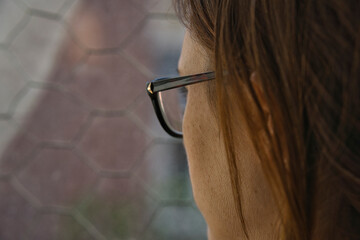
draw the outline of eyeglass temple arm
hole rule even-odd
[[[194,75],[184,76],[173,78],[162,78],[156,79],[149,83],[147,89],[149,94],[153,94],[160,91],[168,90],[179,87],[197,83],[206,81],[211,80],[215,78],[215,72],[206,72],[208,73],[203,73]]]

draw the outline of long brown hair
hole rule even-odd
[[[270,184],[274,197],[279,205],[279,212],[281,219],[279,234],[282,239],[360,239],[360,102],[359,98],[360,56],[360,0],[282,0],[272,1],[240,0],[174,0],[177,12],[195,37],[208,51],[215,64],[216,77],[216,107],[228,156],[228,161],[234,196],[244,228],[246,233],[246,222],[242,214],[241,195],[241,181],[236,153],[236,137],[233,130],[237,125],[232,113],[237,109],[248,116],[247,123],[253,143],[260,157],[263,170]],[[250,79],[251,75],[254,71],[258,74],[269,110],[269,115],[262,109]],[[273,130],[269,130],[268,117],[271,116]]]

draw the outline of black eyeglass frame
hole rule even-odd
[[[183,76],[172,78],[158,78],[152,81],[147,83],[147,91],[149,95],[157,117],[161,125],[166,132],[170,135],[177,138],[182,138],[182,133],[172,129],[166,121],[165,117],[161,109],[159,95],[160,92],[189,85],[207,81],[215,79],[215,72],[208,72],[206,73],[202,73],[193,75]]]

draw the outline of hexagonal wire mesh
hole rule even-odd
[[[146,81],[160,75],[174,74],[182,42],[184,31],[171,8],[171,0],[0,0],[0,213],[0,240],[27,239],[206,239],[206,226],[193,201],[186,159],[182,143],[168,137],[161,129],[144,90]]]

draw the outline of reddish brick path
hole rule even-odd
[[[0,240],[28,239],[33,240],[65,239],[205,239],[206,226],[193,201],[185,156],[182,143],[168,137],[163,131],[157,121],[145,91],[145,82],[159,75],[174,74],[184,31],[170,7],[170,0],[0,0]]]

